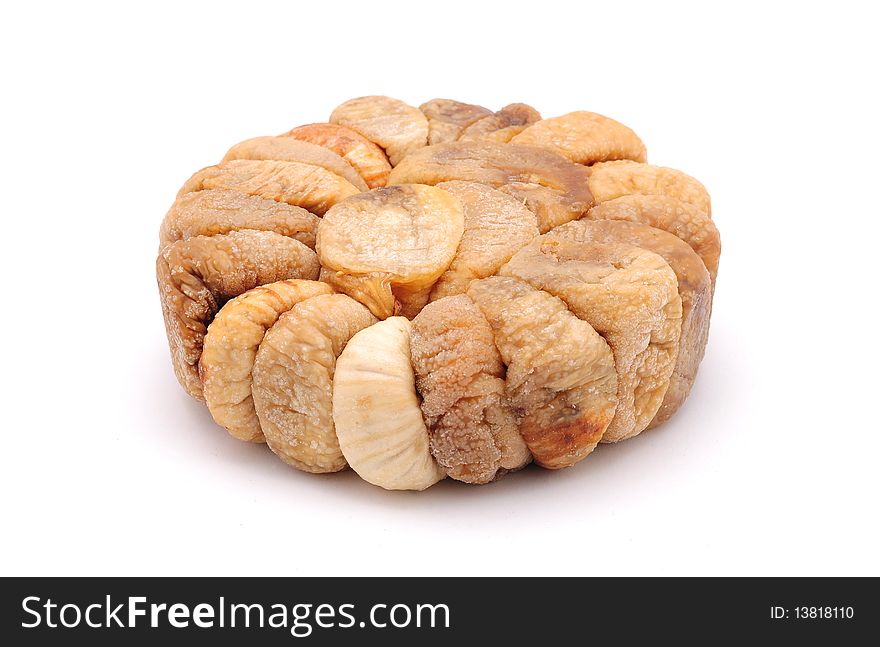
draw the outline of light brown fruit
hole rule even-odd
[[[470,141],[487,140],[505,143],[524,130],[530,125],[540,121],[541,117],[539,112],[526,104],[516,103],[506,106],[492,115],[484,117],[465,128],[459,137],[459,141]]]
[[[663,196],[692,205],[707,215],[711,215],[711,200],[705,188],[698,180],[676,169],[656,166],[625,160],[594,164],[591,168],[590,187],[596,204],[633,194]]]
[[[342,125],[325,123],[318,123],[298,127],[291,130],[285,136],[324,147],[340,156],[356,170],[370,189],[385,186],[391,166],[383,150],[378,146],[359,133]]]
[[[531,455],[518,430],[517,419],[505,401],[505,368],[494,342],[491,328],[477,306],[464,294],[444,298],[425,307],[412,322],[411,350],[417,390],[422,398],[421,406],[431,438],[431,450],[434,457],[452,478],[469,483],[487,483],[506,471],[518,469],[529,462]]]
[[[684,202],[676,198],[660,195],[629,194],[597,204],[587,214],[586,218],[593,220],[616,220],[640,223],[666,231],[676,236],[688,244],[699,255],[710,274],[713,284],[717,276],[721,249],[720,234],[708,213],[690,203]]]
[[[261,160],[274,160],[305,163],[321,167],[344,178],[361,191],[365,191],[369,188],[364,180],[348,162],[336,153],[324,147],[287,136],[263,136],[249,139],[234,145],[226,154],[221,163],[236,159]]]
[[[161,251],[157,259],[157,280],[174,371],[180,383],[189,394],[203,400],[202,386],[197,367],[207,326],[224,302],[260,285],[293,278],[317,280],[319,268],[316,253],[298,241],[273,232],[243,230],[212,236],[197,236],[170,244]]]
[[[319,218],[302,208],[284,203],[227,189],[211,189],[185,194],[176,199],[163,220],[160,230],[160,249],[173,242],[201,235],[210,236],[244,229],[270,231],[296,239],[313,250]]]
[[[544,232],[566,222],[579,218],[593,205],[593,198],[588,187],[590,170],[543,148],[482,141],[439,144],[422,149],[408,156],[389,175],[389,184],[418,183],[433,185],[446,181],[457,180],[483,183],[501,190],[513,196],[536,214],[539,230]]]
[[[464,218],[460,202],[451,194],[438,188],[422,185],[404,185],[378,189],[349,198],[328,211],[319,225],[316,246],[322,267],[321,279],[367,306],[380,320],[402,311],[412,316],[426,303],[431,287],[449,266],[462,236]]]
[[[492,111],[481,106],[464,103],[458,101],[438,98],[430,100],[419,107],[428,120],[429,126],[428,144],[432,145],[457,140],[463,130],[470,125],[481,118],[493,115]]]
[[[205,168],[193,175],[179,191],[178,198],[190,192],[208,189],[229,189],[302,207],[315,214],[321,215],[337,202],[349,196],[361,193],[356,187],[342,177],[323,168],[309,164],[269,160],[233,160],[219,165]]]
[[[270,448],[286,463],[301,470],[314,473],[336,472],[344,468],[346,463],[339,446],[332,417],[332,391],[337,357],[354,334],[377,321],[365,307],[345,295],[323,294],[300,302],[280,317],[267,333],[259,348],[253,370],[253,399],[260,424]]]
[[[333,418],[340,447],[349,465],[366,481],[389,490],[423,490],[445,477],[444,471],[431,455],[428,435],[416,392],[410,354],[410,322],[402,317],[392,317],[357,332],[339,356],[333,383]]]
[[[513,138],[512,143],[540,146],[554,151],[577,163],[589,165],[598,162],[623,159],[646,162],[646,150],[644,144],[634,131],[619,122],[599,114],[585,111],[576,111],[557,117],[542,120],[531,125]]]
[[[678,354],[667,392],[657,413],[649,425],[649,429],[667,421],[685,401],[692,387],[707,342],[711,304],[711,279],[700,257],[683,241],[670,233],[642,224],[620,221],[591,221],[583,219],[575,222],[568,223],[552,231],[552,235],[579,243],[590,242],[605,244],[622,243],[632,244],[660,255],[670,266],[677,278],[679,295],[682,303],[682,320]]]
[[[657,412],[665,396],[678,354],[682,311],[675,274],[663,258],[652,252],[626,244],[577,243],[551,232],[536,239],[516,254],[500,271],[500,275],[516,277],[563,300],[571,311],[603,336],[613,352],[617,376],[617,411],[603,438],[603,442],[616,442],[636,435],[646,428]]]
[[[464,215],[464,230],[456,252],[450,265],[433,287],[430,296],[431,302],[446,296],[464,293],[471,280],[491,276],[521,248],[539,233],[534,214],[513,197],[483,184],[471,182],[453,181],[440,183],[436,186],[457,197],[462,206]]]
[[[330,116],[329,122],[349,127],[383,148],[392,166],[396,165],[402,158],[414,151],[427,145],[429,128],[427,119],[421,111],[399,100],[384,96],[366,96],[349,100],[337,107]]]
[[[203,386],[204,397],[214,420],[236,438],[244,441],[265,442],[252,397],[252,374],[257,351],[268,329],[272,327],[281,315],[301,301],[322,294],[332,294],[332,288],[322,282],[303,280],[285,280],[254,288],[227,302],[220,310],[207,329],[199,362],[199,373]]]
[[[518,279],[497,276],[474,281],[469,286],[467,294],[479,308],[491,326],[497,347],[507,368],[505,390],[511,404],[520,419],[520,432],[538,464],[551,470],[567,467],[583,459],[595,448],[613,419],[616,405],[617,380],[612,354],[608,345],[589,324],[575,317],[561,300]]]

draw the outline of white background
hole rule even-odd
[[[163,574],[681,574],[878,574],[878,354],[877,349],[878,169],[877,33],[868,3],[644,4],[543,2],[205,3],[5,4],[0,21],[2,76],[2,409],[0,574],[158,575]],[[432,97],[450,97],[494,107],[525,100],[549,116],[581,108],[606,113],[633,127],[646,141],[651,162],[680,168],[702,180],[710,191],[724,246],[708,350],[689,403],[669,425],[617,446],[605,446],[573,469],[554,474],[534,468],[480,489],[447,481],[423,493],[389,493],[361,482],[353,472],[316,478],[287,468],[265,448],[238,443],[214,426],[206,410],[182,392],[171,371],[154,275],[158,225],[183,181],[239,140],[325,119],[339,102],[364,94],[389,94],[416,105]]]

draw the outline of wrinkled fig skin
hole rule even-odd
[[[330,122],[351,128],[384,149],[389,161],[393,166],[410,153],[427,145],[429,129],[428,120],[420,110],[399,100],[384,96],[366,96],[350,100],[337,107],[330,116]]]
[[[237,159],[260,160],[274,160],[305,163],[321,167],[344,178],[361,191],[365,191],[369,188],[364,180],[350,164],[337,154],[330,150],[321,146],[286,136],[263,136],[242,141],[231,148],[224,157],[221,163]]]
[[[506,106],[494,114],[481,119],[464,129],[459,137],[459,141],[470,141],[487,140],[506,143],[530,125],[541,120],[541,116],[539,112],[526,104],[517,103]]]
[[[677,198],[660,195],[629,194],[597,204],[587,214],[586,218],[593,220],[609,220],[626,221],[643,224],[669,232],[684,241],[700,256],[712,279],[713,289],[718,270],[721,248],[720,236],[717,228],[706,211]]]
[[[608,345],[589,324],[575,317],[561,300],[522,281],[508,277],[492,277],[471,282],[466,295],[479,307],[492,329],[496,345],[507,368],[505,392],[519,420],[521,434],[537,463],[548,470],[571,466],[586,457],[597,445],[614,417],[617,400],[617,381],[612,353]]]
[[[633,194],[666,196],[694,206],[707,216],[711,216],[711,201],[705,187],[696,179],[678,170],[623,160],[595,164],[591,167],[590,186],[596,204]]]
[[[273,326],[279,317],[301,301],[319,295],[332,293],[332,289],[323,282],[302,280],[286,280],[257,287],[227,302],[215,317],[208,328],[199,362],[199,374],[202,381],[205,400],[214,420],[234,437],[242,441],[265,442],[252,397],[252,373],[257,352],[267,330]]]
[[[350,198],[338,204],[325,215],[319,226],[316,246],[322,267],[320,278],[367,306],[376,317],[383,319],[401,312],[412,317],[427,302],[431,287],[450,265],[462,236],[464,217],[460,203],[452,194],[436,187],[421,185],[402,185],[379,189]]]
[[[355,169],[370,189],[382,187],[386,185],[391,166],[383,150],[362,135],[349,128],[336,124],[318,123],[297,127],[288,132],[284,136],[324,147],[340,156]]]
[[[339,446],[332,417],[332,390],[337,357],[353,335],[377,321],[365,307],[345,295],[325,294],[302,301],[282,315],[267,333],[259,349],[253,369],[253,396],[257,415],[269,447],[286,463],[298,469],[313,473],[335,472],[345,468],[346,462]]]
[[[176,242],[166,247],[157,257],[157,280],[174,371],[179,382],[189,394],[198,399],[204,399],[197,367],[207,327],[223,302],[258,286],[286,279],[297,278],[313,280],[318,278],[319,266],[315,252],[296,240],[271,232],[244,230],[209,237],[199,236]]]
[[[356,187],[342,177],[321,167],[303,163],[268,160],[232,160],[200,170],[188,180],[178,193],[178,198],[190,192],[212,189],[229,189],[301,207],[317,215],[322,215],[339,200],[361,193]]]
[[[411,350],[417,389],[422,399],[421,405],[430,433],[432,454],[450,477],[463,482],[478,484],[488,483],[504,472],[521,468],[530,461],[531,455],[518,430],[517,419],[506,403],[504,378],[505,368],[495,345],[491,328],[477,307],[465,294],[444,298],[425,307],[412,322]]]
[[[655,427],[669,419],[686,400],[691,389],[703,356],[708,336],[711,299],[711,279],[700,257],[683,241],[670,233],[645,225],[622,221],[597,221],[581,220],[566,224],[552,231],[551,234],[574,242],[615,243],[631,244],[658,254],[667,262],[675,274],[678,282],[678,290],[682,303],[682,320],[678,354],[667,392],[657,413],[647,429]]]
[[[578,111],[534,123],[511,139],[511,143],[541,146],[552,150],[577,163],[589,165],[612,160],[633,160],[639,162],[646,162],[646,147],[635,132],[617,121],[596,113],[582,111]]]
[[[446,181],[457,180],[482,183],[499,189],[513,196],[536,214],[539,230],[545,232],[554,227],[583,216],[593,204],[593,197],[589,189],[590,170],[550,151],[538,147],[504,144],[488,141],[446,143],[424,148],[409,155],[389,175],[389,184],[418,183],[433,185]]]
[[[613,353],[617,376],[617,411],[603,438],[603,442],[614,442],[635,436],[646,428],[657,412],[665,396],[678,354],[682,311],[676,277],[669,265],[658,254],[627,244],[575,243],[551,232],[540,237],[518,252],[500,271],[500,275],[517,277],[537,288],[562,299],[574,315],[591,325],[607,342]]]
[[[175,201],[165,217],[160,229],[160,249],[176,241],[202,235],[211,236],[244,229],[270,231],[295,239],[314,250],[319,218],[305,209],[280,202],[227,189],[212,189],[184,194]]]
[[[493,115],[492,111],[484,107],[452,100],[439,98],[430,100],[419,107],[428,120],[429,126],[428,144],[432,145],[447,142],[456,141],[464,129],[480,119]]]
[[[464,215],[464,231],[456,253],[450,265],[431,290],[430,300],[434,301],[446,296],[464,293],[471,280],[491,276],[521,248],[539,234],[534,214],[514,198],[500,191],[479,183],[453,181],[441,183],[436,186],[455,196],[461,203]]]

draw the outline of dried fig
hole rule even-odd
[[[458,101],[438,98],[422,104],[419,108],[427,118],[429,125],[428,144],[432,145],[457,140],[463,129],[482,118],[494,115],[492,111],[481,106],[464,103]]]
[[[448,192],[434,187],[419,185],[404,185],[378,189],[352,197],[338,204],[326,213],[318,229],[316,248],[322,265],[321,278],[365,305],[381,320],[403,310],[412,316],[427,302],[429,290],[448,267],[455,253],[463,231],[463,214],[459,201]]]
[[[663,196],[676,199],[692,205],[708,216],[711,215],[711,201],[705,187],[693,177],[675,169],[650,165],[627,160],[599,163],[592,166],[589,184],[596,204],[633,194]]]
[[[586,218],[593,220],[616,220],[640,223],[669,232],[687,243],[700,257],[708,270],[714,284],[718,269],[721,247],[719,232],[708,213],[693,205],[673,197],[658,195],[629,194],[596,205],[588,212]]]
[[[508,105],[492,115],[484,117],[464,129],[459,137],[459,141],[470,141],[487,140],[505,143],[524,130],[530,125],[540,121],[541,117],[539,112],[526,104],[516,103]]]
[[[280,317],[267,333],[259,348],[253,370],[253,399],[257,415],[269,447],[287,464],[307,472],[322,473],[339,471],[347,465],[339,447],[332,416],[332,389],[337,357],[354,334],[377,321],[364,306],[342,294],[324,294],[300,302]]]
[[[268,160],[233,160],[219,165],[205,168],[193,175],[180,190],[178,197],[190,192],[208,189],[229,189],[302,207],[315,214],[322,215],[334,204],[346,197],[360,193],[356,187],[342,177],[321,167],[303,163]]]
[[[212,236],[197,236],[170,244],[161,251],[157,259],[157,278],[165,323],[175,374],[186,391],[195,398],[203,399],[202,386],[197,367],[207,327],[223,302],[260,285],[291,278],[316,279],[320,270],[315,252],[298,241],[273,232],[243,230]]]
[[[617,381],[612,353],[608,345],[590,325],[574,316],[562,301],[517,279],[497,276],[471,282],[467,294],[478,307],[491,326],[496,345],[507,368],[505,389],[510,402],[520,419],[520,432],[537,463],[546,468],[555,469],[571,466],[584,458],[595,448],[613,419],[617,400]]]
[[[542,120],[529,126],[511,140],[512,143],[545,147],[558,153],[577,163],[589,165],[598,162],[627,159],[642,162],[646,162],[646,150],[643,143],[633,130],[614,120],[599,114],[583,111],[576,111],[557,117]]]
[[[330,294],[333,290],[323,282],[303,280],[287,280],[256,287],[227,302],[220,310],[207,329],[199,362],[199,373],[203,386],[203,394],[213,418],[234,437],[244,441],[265,442],[252,397],[252,373],[257,352],[267,330],[273,326],[279,317],[299,302],[321,294]]]
[[[627,244],[577,243],[551,232],[533,240],[500,269],[500,275],[516,277],[563,300],[571,311],[605,338],[613,353],[617,376],[617,411],[603,438],[603,442],[616,442],[636,435],[646,428],[657,412],[666,393],[678,353],[682,311],[675,274],[663,258],[652,252]]]
[[[369,188],[364,180],[351,165],[336,153],[322,146],[286,136],[265,136],[248,139],[237,144],[226,153],[221,163],[237,159],[260,160],[274,160],[305,163],[321,167],[344,178],[361,191],[365,191]]]
[[[423,490],[445,477],[445,473],[431,455],[428,435],[416,392],[410,356],[410,322],[402,317],[392,317],[364,329],[354,335],[338,358],[333,383],[333,418],[340,447],[347,462],[364,480],[389,490]]]
[[[441,299],[425,307],[412,321],[411,351],[417,390],[422,398],[421,407],[429,429],[432,455],[453,479],[471,483],[487,483],[506,471],[517,469],[528,463],[532,457],[518,430],[517,420],[505,400],[505,369],[493,339],[492,330],[477,306],[464,294]]]
[[[424,148],[408,156],[389,175],[389,185],[412,182],[432,185],[451,180],[478,182],[500,189],[516,198],[536,214],[540,231],[545,232],[554,227],[582,216],[594,203],[588,186],[590,170],[543,148],[482,141],[445,143]]]
[[[421,111],[399,100],[384,96],[367,96],[349,100],[336,108],[331,115],[329,122],[349,127],[383,148],[392,166],[396,165],[401,159],[413,151],[426,146],[429,131],[428,120]]]
[[[174,203],[163,220],[160,230],[160,249],[173,242],[201,235],[210,236],[245,229],[270,231],[293,238],[314,249],[319,218],[302,208],[284,203],[227,189],[212,189],[183,194]]]
[[[584,219],[566,224],[552,231],[552,235],[579,243],[587,242],[632,244],[660,255],[665,260],[676,275],[679,295],[682,303],[682,320],[678,354],[667,392],[657,413],[648,428],[656,426],[669,419],[687,398],[703,356],[708,335],[711,300],[711,279],[700,257],[682,240],[670,233],[642,224],[620,221],[591,221]]]
[[[391,167],[385,154],[381,148],[356,131],[341,125],[318,123],[298,127],[288,132],[285,136],[324,147],[340,156],[355,169],[370,189],[385,186]]]
[[[492,275],[522,247],[538,234],[535,215],[513,197],[483,184],[471,182],[451,181],[436,185],[458,198],[463,208],[464,218],[464,228],[461,240],[451,263],[432,289],[430,297],[431,302],[446,296],[464,293],[471,280]]]

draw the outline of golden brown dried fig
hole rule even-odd
[[[389,184],[418,183],[433,185],[452,180],[478,182],[500,189],[516,198],[536,214],[540,231],[545,232],[554,227],[582,216],[594,203],[588,186],[590,170],[548,150],[536,147],[478,141],[440,144],[424,148],[408,156],[389,175]]]
[[[342,177],[321,167],[303,163],[268,160],[233,160],[219,165],[205,168],[193,175],[179,191],[178,197],[190,192],[212,189],[229,189],[302,207],[315,214],[322,215],[334,204],[346,197],[360,193],[356,187]]]
[[[343,294],[326,294],[302,301],[280,317],[267,333],[259,348],[253,370],[253,400],[260,423],[270,448],[286,463],[301,470],[314,473],[336,472],[344,468],[346,463],[339,446],[332,417],[332,390],[337,357],[354,334],[377,321],[364,306]]]
[[[654,427],[669,419],[687,398],[703,356],[708,335],[711,300],[711,279],[700,257],[683,241],[672,234],[646,225],[622,221],[591,221],[583,219],[575,222],[568,223],[552,231],[552,235],[576,242],[615,243],[632,244],[660,255],[676,274],[679,295],[682,303],[682,321],[678,355],[665,397],[657,413],[648,428]]]
[[[366,481],[389,490],[423,490],[445,477],[444,471],[431,455],[428,435],[415,387],[410,348],[410,322],[402,317],[392,317],[366,328],[355,334],[338,358],[333,384],[333,418],[340,447],[350,466]]]
[[[256,287],[227,302],[220,310],[209,326],[205,336],[199,365],[204,397],[214,420],[234,437],[244,441],[265,442],[252,397],[252,373],[257,352],[267,330],[273,326],[279,317],[299,302],[318,295],[332,293],[332,288],[323,282],[303,280],[287,280]]]
[[[285,134],[285,136],[324,147],[340,156],[356,170],[370,189],[385,186],[391,167],[383,150],[378,146],[359,133],[349,128],[336,124],[318,123],[297,127]]]
[[[174,203],[163,220],[160,230],[160,249],[173,242],[201,235],[210,236],[245,229],[270,231],[293,238],[314,249],[319,218],[302,208],[284,203],[227,189],[213,189],[183,194]]]
[[[646,428],[657,412],[666,393],[678,353],[682,311],[681,300],[678,294],[676,276],[667,263],[658,254],[627,244],[577,243],[551,232],[533,240],[500,269],[500,275],[517,277],[537,288],[561,298],[577,317],[589,323],[607,341],[613,352],[617,376],[617,411],[603,438],[603,442],[616,442],[636,435]]]
[[[570,466],[583,459],[595,448],[613,419],[617,401],[617,381],[612,353],[608,345],[590,325],[574,316],[562,301],[517,279],[498,276],[472,281],[466,293],[480,309],[492,328],[496,345],[506,366],[506,393],[514,410],[520,417],[520,432],[537,463],[546,468],[557,469]]]
[[[469,483],[488,483],[501,473],[522,467],[531,459],[531,455],[518,430],[517,420],[505,400],[505,369],[493,339],[492,330],[477,306],[464,294],[444,298],[428,305],[413,319],[411,350],[417,390],[422,398],[421,407],[428,425],[433,456],[452,478]]]
[[[318,279],[319,265],[315,252],[298,241],[273,232],[242,230],[214,236],[197,236],[171,244],[161,251],[157,259],[157,280],[174,371],[180,383],[189,394],[203,400],[202,386],[197,367],[207,327],[223,302],[260,285],[291,278]]]
[[[426,303],[431,287],[448,267],[455,253],[463,231],[463,215],[461,205],[455,197],[442,189],[421,185],[404,185],[378,189],[349,198],[326,213],[318,229],[316,248],[322,265],[321,279],[367,306],[380,320],[402,311],[412,316]]]
[[[708,213],[691,204],[672,197],[656,195],[629,194],[597,204],[589,211],[586,217],[593,220],[616,220],[640,223],[666,231],[676,236],[688,244],[700,257],[708,270],[714,284],[717,274],[720,256],[721,244],[719,232]]]
[[[646,150],[644,144],[634,131],[619,122],[599,114],[585,111],[576,111],[557,117],[542,120],[529,126],[511,140],[512,143],[545,147],[558,153],[577,163],[588,165],[611,160],[634,160],[638,162],[646,162]]]
[[[384,96],[366,96],[349,100],[336,108],[331,115],[329,122],[346,126],[361,134],[384,149],[392,166],[396,165],[401,159],[413,151],[426,146],[429,131],[428,120],[421,111],[399,100]]]
[[[463,130],[459,138],[460,141],[469,141],[488,140],[505,143],[524,130],[530,125],[540,121],[541,117],[539,112],[526,104],[517,103],[508,105],[492,115],[483,118],[475,122]]]
[[[625,160],[599,163],[592,166],[589,184],[596,204],[633,194],[663,196],[676,199],[692,205],[707,215],[711,215],[711,200],[705,188],[698,180],[676,169],[656,166]]]
[[[464,103],[458,101],[438,98],[430,100],[419,107],[428,120],[429,126],[428,144],[432,145],[457,140],[463,129],[482,118],[493,115],[492,111],[481,106]]]
[[[290,137],[282,136],[261,136],[242,141],[231,148],[222,159],[221,163],[236,159],[261,160],[277,160],[303,163],[321,167],[344,178],[361,191],[365,191],[369,188],[363,179],[352,166],[336,153],[324,147]]]
[[[446,296],[464,293],[471,280],[492,275],[522,247],[538,234],[535,215],[513,197],[483,184],[471,182],[452,181],[438,184],[437,187],[447,191],[460,200],[464,215],[464,231],[456,253],[449,267],[433,287],[430,296],[431,302]]]

